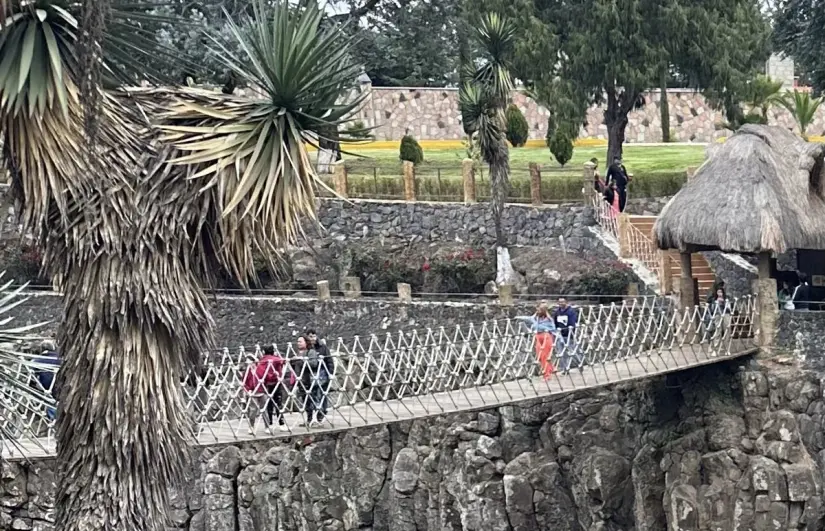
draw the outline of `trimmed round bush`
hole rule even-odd
[[[406,135],[401,139],[400,150],[400,159],[403,161],[409,161],[416,165],[420,164],[424,159],[423,150],[418,142],[410,135]]]
[[[506,134],[507,139],[513,147],[523,147],[527,142],[529,135],[529,127],[525,117],[518,107],[514,104],[510,104],[507,109],[505,115],[507,127]]]

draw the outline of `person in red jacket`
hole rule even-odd
[[[250,434],[254,436],[256,419],[260,414],[263,418],[267,433],[272,433],[273,421],[275,417],[281,430],[286,432],[287,428],[283,414],[283,386],[285,363],[283,358],[276,353],[273,345],[266,345],[264,349],[264,353],[260,360],[248,368],[244,378],[244,387],[251,397],[249,410]]]

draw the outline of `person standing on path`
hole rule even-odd
[[[519,316],[515,318],[526,323],[535,335],[535,348],[537,360],[542,371],[542,374],[545,380],[549,379],[554,371],[552,363],[551,356],[554,344],[554,337],[556,329],[553,319],[550,317],[546,303],[542,302],[537,308],[536,313],[532,316]]]
[[[615,183],[615,187],[619,200],[619,211],[624,213],[627,199],[627,186],[630,181],[630,178],[624,165],[623,165],[620,157],[615,157],[612,164],[608,168],[606,179],[608,186],[612,183]]]

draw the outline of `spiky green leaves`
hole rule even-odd
[[[271,7],[262,0],[255,0],[253,19],[244,28],[236,21],[230,22],[230,30],[243,54],[236,55],[215,38],[215,44],[228,68],[260,95],[253,98],[240,98],[194,90],[180,90],[168,109],[161,126],[168,135],[163,139],[182,153],[171,163],[188,166],[187,172],[212,199],[207,208],[217,210],[218,253],[222,263],[242,281],[244,273],[252,270],[250,249],[253,245],[269,257],[272,249],[292,243],[302,235],[301,221],[315,219],[315,187],[324,185],[316,175],[306,148],[306,144],[316,144],[327,131],[340,129],[360,105],[363,97],[352,94],[361,69],[348,60],[349,39],[339,29],[322,27],[323,12],[313,1],[301,9],[283,0]],[[340,141],[355,140],[342,130]]]
[[[0,108],[4,114],[16,114],[23,110],[31,117],[37,109],[41,115],[57,101],[65,117],[67,113],[67,94],[64,79],[64,55],[67,39],[73,35],[77,25],[76,20],[67,12],[58,6],[51,6],[44,9],[33,9],[19,12],[5,20],[5,24],[0,33]]]
[[[799,128],[802,137],[807,141],[807,128],[813,123],[818,109],[823,102],[823,98],[814,98],[808,93],[795,90],[791,93],[786,93],[779,99],[779,103],[791,113]]]

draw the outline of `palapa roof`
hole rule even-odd
[[[825,249],[825,145],[806,142],[791,132],[781,127],[758,125],[745,125],[716,149],[708,150],[708,159],[663,209],[653,229],[654,237],[659,248],[691,251],[716,249],[737,253],[783,252],[789,249]]]

